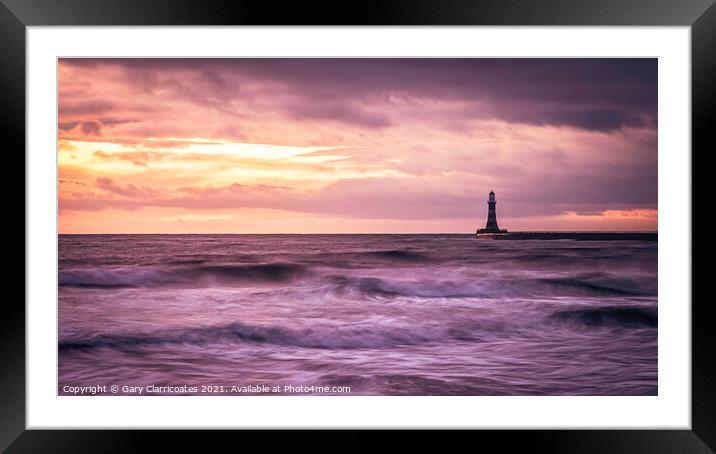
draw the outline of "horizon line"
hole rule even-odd
[[[475,235],[475,232],[407,232],[403,233],[397,232],[334,232],[324,233],[320,232],[304,233],[298,233],[276,232],[269,233],[247,232],[188,232],[184,233],[168,232],[151,232],[137,233],[127,232],[79,233],[59,233],[58,231],[57,235]],[[551,233],[574,234],[626,234],[630,233],[651,234],[658,234],[658,230],[521,230],[519,231],[508,231],[507,234],[526,233]]]

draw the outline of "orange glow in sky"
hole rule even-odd
[[[486,223],[487,192],[495,190],[499,225],[510,230],[657,230],[656,62],[648,59],[543,60],[335,59],[147,59],[97,60],[61,59],[59,63],[58,181],[60,233],[406,233],[439,232],[471,233]]]

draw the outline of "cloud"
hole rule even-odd
[[[164,158],[164,154],[157,152],[126,152],[110,153],[97,150],[92,155],[94,158],[107,161],[117,160],[130,162],[135,165],[147,167],[148,163],[154,161],[158,161]]]
[[[573,127],[593,131],[610,131],[626,127],[650,128],[654,126],[655,118],[648,115],[643,116],[616,106],[601,106],[574,104],[558,104],[554,105],[534,104],[521,102],[512,104],[508,103],[496,106],[490,111],[475,112],[475,116],[496,118],[513,123],[522,123],[538,125],[549,125]]]
[[[66,122],[59,122],[58,124],[58,128],[62,131],[69,131],[73,129],[81,123],[78,121],[68,121]]]
[[[334,99],[316,99],[311,102],[303,102],[286,109],[294,119],[300,120],[309,119],[314,119],[334,121],[364,128],[377,129],[389,127],[392,123],[387,116],[378,112],[370,112],[350,103]]]
[[[447,58],[443,59],[95,59],[62,59],[61,64],[85,71],[111,68],[137,89],[161,99],[170,97],[235,115],[243,113],[232,104],[241,100],[262,103],[268,98],[280,98],[288,92],[296,99],[267,103],[296,119],[331,119],[370,128],[387,126],[392,122],[383,113],[370,111],[369,105],[398,97],[449,100],[468,104],[474,110],[480,110],[480,106],[492,105],[491,114],[498,119],[528,123],[562,125],[590,130],[610,130],[637,124],[650,128],[656,121],[657,94],[656,59],[494,59]],[[95,100],[79,106],[69,104],[62,109],[67,113],[102,107]]]
[[[175,207],[196,210],[255,208],[277,209],[305,213],[329,214],[349,218],[412,219],[472,218],[476,213],[464,208],[474,204],[474,194],[454,194],[444,190],[434,190],[420,182],[405,182],[395,178],[376,178],[344,180],[319,189],[296,190],[288,187],[268,185],[244,185],[236,183],[220,187],[181,187],[172,196],[157,189],[118,184],[108,178],[98,178],[96,182],[96,187],[109,193],[124,197],[120,199],[104,198],[105,208],[132,209],[149,206],[164,207]],[[76,209],[97,209],[97,199],[85,200],[77,196],[70,205]]]
[[[138,120],[132,119],[112,117],[103,117],[98,120],[104,126],[112,126],[138,122]]]
[[[102,125],[99,121],[85,121],[81,123],[81,129],[84,134],[90,136],[98,136],[102,135],[101,133]]]
[[[111,178],[98,178],[96,181],[96,187],[110,193],[133,199],[139,203],[146,203],[148,198],[155,197],[159,194],[158,190],[153,189],[146,187],[138,187],[132,184],[121,185],[116,183]],[[126,201],[122,201],[123,205]]]
[[[658,210],[653,208],[636,208],[634,209],[628,209],[624,210],[614,209],[598,211],[579,212],[571,211],[566,212],[565,214],[570,217],[585,218],[618,219],[643,219],[656,220],[658,216]]]
[[[59,103],[58,110],[60,117],[64,117],[70,115],[96,115],[111,111],[112,111],[117,107],[114,103],[104,100],[85,100],[77,101],[65,100],[61,98]]]

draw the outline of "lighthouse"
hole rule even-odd
[[[488,198],[488,213],[487,222],[485,228],[477,230],[477,235],[484,235],[506,233],[508,230],[500,230],[497,223],[496,216],[496,202],[495,195],[494,191],[490,191]]]

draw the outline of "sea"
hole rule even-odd
[[[58,394],[149,395],[606,395],[658,395],[657,235],[611,234],[576,234],[510,235],[482,238],[471,235],[434,234],[378,235],[59,235],[58,285]]]

